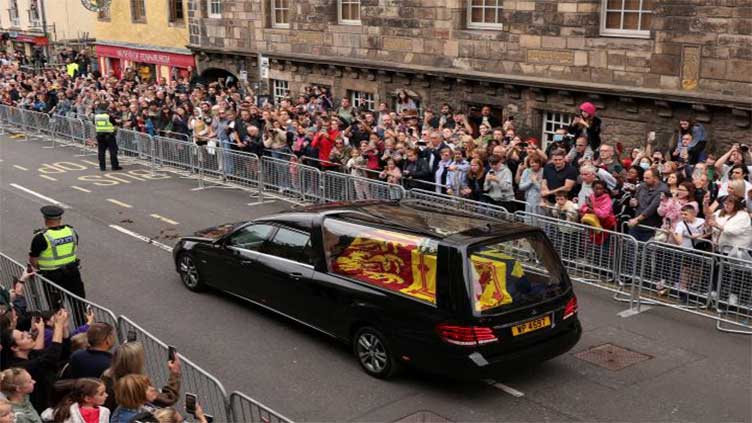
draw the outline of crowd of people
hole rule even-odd
[[[10,290],[0,289],[0,331],[1,341],[0,360],[0,423],[31,423],[54,422],[79,423],[118,423],[141,422],[177,423],[185,420],[175,407],[179,399],[181,381],[181,363],[178,355],[166,363],[169,373],[168,383],[160,391],[154,387],[145,371],[145,353],[143,343],[132,341],[117,346],[116,329],[109,324],[95,321],[93,311],[87,311],[85,325],[72,329],[68,311],[62,308],[48,311],[29,311],[24,286],[34,273],[27,271],[14,281]],[[207,423],[207,417],[197,404],[195,414],[196,421]]]
[[[750,225],[752,157],[746,144],[735,144],[718,156],[705,126],[688,118],[679,118],[671,139],[659,148],[653,131],[643,140],[616,140],[601,136],[604,125],[594,104],[581,103],[569,124],[558,129],[545,147],[537,138],[521,136],[513,116],[502,119],[488,106],[461,111],[444,104],[419,108],[419,101],[403,89],[391,105],[381,101],[372,111],[353,106],[348,98],[334,99],[326,86],[307,86],[302,93],[259,105],[258,98],[242,90],[235,81],[204,82],[195,75],[144,82],[128,68],[120,79],[98,74],[48,70],[38,73],[25,72],[10,64],[2,67],[1,103],[52,114],[73,114],[90,120],[97,109],[105,110],[117,127],[153,134],[166,134],[212,148],[247,152],[365,179],[371,179],[502,206],[509,210],[549,215],[601,229],[627,231],[640,241],[654,239],[683,246],[739,254],[752,247],[752,229]],[[637,147],[625,150],[623,143]]]

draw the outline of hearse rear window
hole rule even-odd
[[[530,305],[553,298],[563,293],[567,288],[559,262],[552,253],[549,246],[540,234],[532,234],[522,238],[491,243],[473,247],[468,251],[471,265],[469,269],[471,278],[473,305],[475,312],[499,312]]]
[[[324,221],[324,242],[328,266],[330,272],[344,276],[434,304],[436,300],[436,266],[438,241],[427,237],[364,226],[330,218]]]

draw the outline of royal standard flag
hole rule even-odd
[[[472,273],[475,302],[474,302],[476,311],[481,311],[512,303],[513,299],[509,292],[515,290],[514,283],[524,278],[524,271],[519,261],[510,256],[498,251],[491,250],[478,254],[473,254],[470,258],[473,266]]]
[[[436,252],[425,251],[421,246],[426,244],[427,238],[382,230],[371,230],[354,239],[333,262],[333,272],[393,291],[399,292],[435,304],[436,280]]]

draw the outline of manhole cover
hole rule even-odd
[[[404,417],[394,422],[396,423],[442,423],[453,422],[445,418],[430,411],[420,411]]]
[[[620,370],[640,362],[653,358],[652,356],[630,350],[608,343],[574,354],[577,358],[591,363],[610,370],[615,371]]]

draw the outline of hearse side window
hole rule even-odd
[[[259,251],[263,243],[274,229],[274,226],[263,224],[251,224],[253,225],[246,226],[238,230],[230,236],[227,245],[239,248],[257,251]]]
[[[369,227],[329,218],[324,221],[324,241],[327,263],[330,272],[403,294],[425,302],[436,304],[436,270],[438,241],[422,236]]]
[[[272,239],[266,243],[262,249],[262,252],[268,254],[306,264],[311,264],[311,251],[310,238],[309,234],[283,227],[280,227]]]
[[[476,312],[490,311],[494,313],[526,306],[550,299],[562,294],[567,288],[560,263],[550,251],[550,247],[540,234],[532,234],[521,238],[490,243],[470,248],[468,252],[470,264],[469,269],[472,288],[473,307]]]

